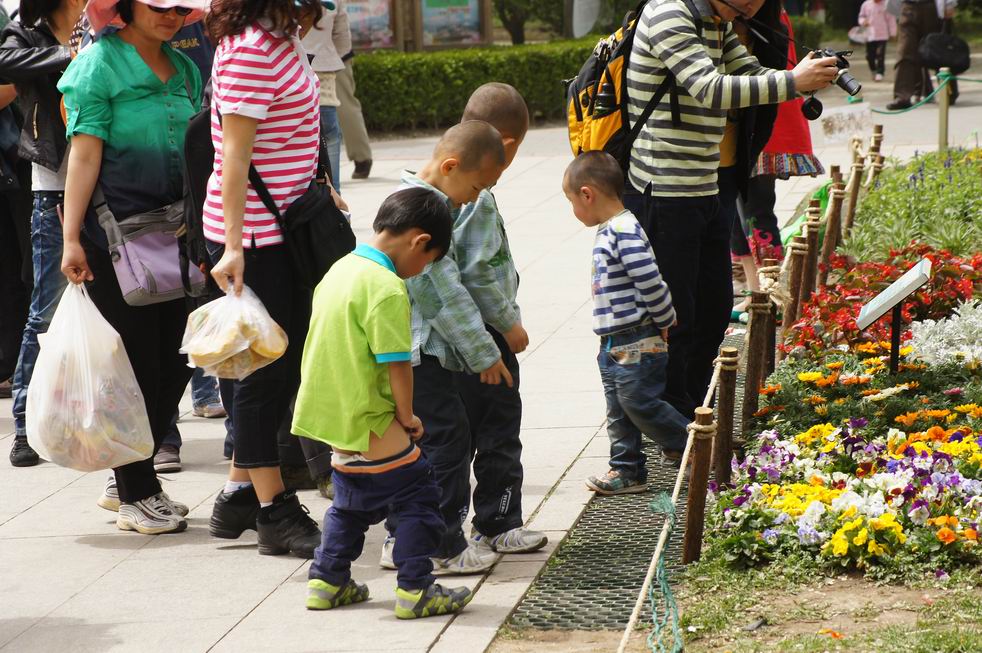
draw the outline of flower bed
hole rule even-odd
[[[792,328],[782,346],[783,350],[793,356],[816,358],[837,347],[890,340],[890,319],[879,320],[863,332],[856,327],[856,320],[863,305],[901,276],[917,261],[926,257],[932,260],[932,277],[928,284],[906,300],[903,307],[904,322],[909,325],[912,321],[937,320],[948,316],[962,302],[982,295],[982,254],[965,257],[957,257],[946,251],[919,244],[892,251],[881,260],[869,262],[858,262],[838,254],[831,259],[829,285],[819,290],[803,308],[802,317]],[[907,330],[903,339],[910,338]]]
[[[786,361],[767,382],[757,417],[764,429],[742,462],[734,465],[734,487],[717,493],[710,540],[731,562],[747,565],[769,561],[792,552],[809,553],[830,567],[856,567],[880,577],[894,577],[927,568],[947,569],[956,564],[982,562],[982,551],[978,546],[982,507],[982,372],[977,350],[964,351],[964,336],[982,315],[978,304],[968,304],[951,318],[927,327],[916,327],[914,343],[926,346],[929,337],[935,344],[930,363],[918,359],[916,350],[906,346],[898,375],[890,375],[885,366],[890,343],[862,342],[847,350],[835,349],[815,358]]]

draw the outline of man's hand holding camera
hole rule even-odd
[[[828,87],[833,83],[839,71],[836,56],[818,57],[815,52],[811,52],[802,59],[792,71],[795,82],[795,88],[798,93],[816,91]]]

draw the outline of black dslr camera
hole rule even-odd
[[[828,48],[813,51],[816,57],[820,58],[829,57],[835,57],[837,67],[839,71],[835,79],[835,84],[850,96],[856,96],[863,86],[849,72],[850,65],[847,57],[852,55],[853,51],[834,51]],[[802,111],[807,120],[815,120],[821,116],[823,107],[820,101],[813,95],[805,100],[802,106]]]

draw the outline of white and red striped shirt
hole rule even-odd
[[[203,225],[205,237],[213,242],[225,243],[225,233],[221,192],[223,158],[222,149],[222,129],[217,112],[246,116],[258,120],[252,160],[282,215],[293,202],[305,193],[316,173],[319,132],[319,86],[298,39],[279,37],[255,23],[239,35],[224,38],[217,47],[212,77],[213,91],[211,130],[216,156],[204,206]],[[243,222],[243,246],[260,247],[283,243],[283,238],[275,218],[266,208],[250,183]]]

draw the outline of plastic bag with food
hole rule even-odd
[[[188,317],[187,324],[180,351],[188,355],[189,365],[203,369],[206,374],[214,377],[241,380],[257,370],[273,362],[283,355],[287,346],[287,337],[284,331],[270,316],[261,301],[249,287],[243,286],[241,294],[236,295],[230,290],[226,295],[195,310]]]
[[[112,468],[148,458],[153,452],[153,440],[143,397],[120,336],[101,314],[82,285],[68,284],[53,317],[47,333],[39,335],[40,351],[28,391],[26,411],[26,426],[29,444],[44,458],[59,465],[86,472]]]

